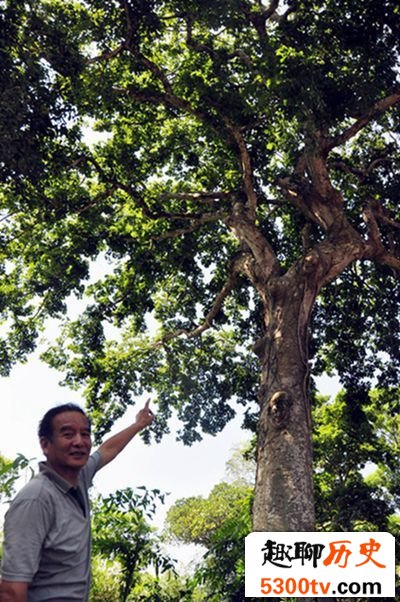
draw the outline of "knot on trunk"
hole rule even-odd
[[[262,360],[264,356],[266,348],[266,346],[270,338],[267,334],[257,339],[253,346],[252,351],[257,355],[260,360]]]
[[[286,427],[289,418],[291,405],[292,405],[292,398],[287,392],[283,391],[279,391],[274,393],[267,403],[267,409],[268,415],[271,421],[275,428],[280,429]]]

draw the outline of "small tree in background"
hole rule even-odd
[[[194,580],[206,594],[206,599],[215,602],[242,602],[244,598],[244,539],[251,530],[251,506],[253,498],[253,488],[235,483],[220,483],[215,486],[207,498],[200,496],[178,500],[168,511],[166,522],[166,532],[174,541],[204,545],[205,553],[195,572]]]
[[[389,405],[385,413],[384,403],[393,404],[393,398],[399,395],[398,389],[390,392],[376,391],[366,392],[362,399],[353,391],[341,391],[332,401],[321,397],[317,398],[314,414],[314,446],[316,473],[315,477],[317,506],[318,528],[334,531],[375,530],[388,531],[390,524],[394,525],[395,513],[400,510],[398,490],[398,463],[400,459],[400,423],[397,417],[390,417]]]
[[[93,503],[93,552],[106,558],[118,561],[120,568],[120,600],[124,602],[128,599],[131,591],[140,579],[140,573],[152,566],[156,577],[174,566],[174,562],[163,553],[159,539],[156,536],[154,530],[148,522],[154,515],[157,501],[163,501],[164,497],[158,490],[149,490],[139,487],[134,491],[130,488],[118,491],[104,498],[100,497]]]

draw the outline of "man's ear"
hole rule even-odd
[[[41,437],[39,441],[40,441],[40,445],[43,452],[46,457],[47,455],[47,451],[49,443],[49,440],[45,437]]]

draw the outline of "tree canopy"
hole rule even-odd
[[[71,295],[86,298],[86,306],[77,320],[66,320],[59,342],[44,355],[49,364],[66,371],[66,384],[83,389],[100,437],[140,392],[152,390],[157,394],[158,419],[152,432],[157,439],[168,430],[168,419],[175,413],[183,425],[179,437],[188,444],[201,438],[201,431],[217,434],[234,415],[239,403],[245,410],[245,425],[259,430],[255,511],[257,528],[309,529],[313,524],[309,374],[335,369],[346,387],[365,392],[373,381],[383,388],[399,385],[399,166],[399,72],[400,8],[396,0],[347,0],[338,4],[332,0],[219,0],[215,1],[150,0],[3,0],[0,4],[1,139],[0,158],[1,241],[0,308],[3,324],[0,352],[2,374],[32,350],[47,318],[58,318],[66,312]],[[108,266],[103,277],[90,281],[91,265],[101,257]],[[89,142],[87,127],[102,135],[97,143]],[[298,475],[296,491],[290,491],[291,475]]]

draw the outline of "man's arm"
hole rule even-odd
[[[106,440],[99,448],[100,456],[101,454],[100,468],[104,466],[110,462],[119,454],[138,432],[150,425],[154,419],[154,415],[149,406],[150,400],[148,400],[143,408],[139,411],[133,424]]]
[[[0,602],[28,602],[27,594],[29,583],[20,582],[0,581]]]

